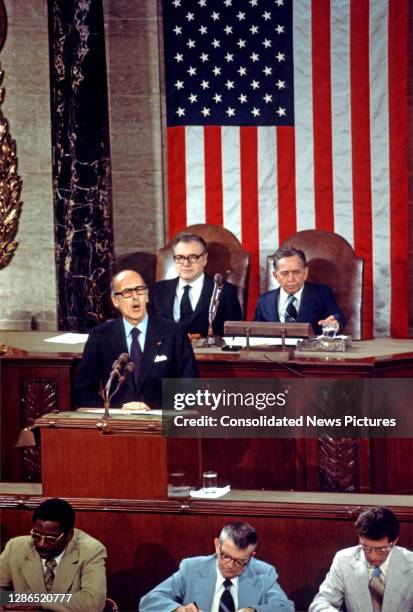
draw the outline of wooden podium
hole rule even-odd
[[[59,412],[45,415],[35,422],[41,433],[42,481],[44,497],[82,497],[110,499],[166,499],[168,491],[168,474],[177,472],[184,474],[185,484],[198,486],[200,481],[200,448],[198,439],[169,439],[162,435],[162,417],[144,413],[137,415],[118,415],[106,420],[95,414],[76,412]]]

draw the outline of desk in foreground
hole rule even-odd
[[[347,494],[276,491],[267,492],[235,490],[223,498],[215,500],[156,500],[69,498],[76,511],[76,525],[104,543],[108,551],[108,577],[109,593],[119,602],[121,610],[136,610],[138,598],[175,571],[182,558],[213,552],[213,538],[218,535],[223,524],[228,521],[243,520],[250,522],[257,530],[259,537],[257,557],[275,565],[280,577],[280,583],[294,602],[297,610],[306,610],[331,563],[334,553],[339,549],[354,545],[357,541],[354,526],[355,518],[362,509],[379,504],[387,504],[397,515],[401,524],[400,544],[413,550],[413,509],[411,496]],[[2,547],[9,538],[29,531],[32,510],[44,499],[40,493],[34,495],[31,485],[23,484],[16,493],[6,492],[0,487],[0,506],[2,518]]]

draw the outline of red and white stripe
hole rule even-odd
[[[170,236],[191,223],[219,223],[232,231],[252,254],[249,307],[251,317],[258,296],[265,288],[265,260],[285,238],[300,230],[314,228],[337,232],[349,241],[365,262],[365,327],[367,334],[407,337],[407,243],[408,239],[407,144],[407,52],[409,0],[293,0],[295,127],[168,127],[168,191]]]

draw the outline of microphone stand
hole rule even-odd
[[[220,347],[225,344],[224,340],[219,336],[214,335],[213,328],[213,323],[215,319],[217,312],[221,296],[224,288],[221,274],[217,273],[214,277],[214,287],[211,299],[208,315],[208,334],[202,346],[208,348],[216,347]]]
[[[107,419],[111,418],[109,411],[111,399],[115,396],[124,383],[129,373],[133,371],[135,364],[127,359],[130,357],[124,352],[115,363],[104,390],[104,413],[102,419]],[[115,389],[111,394],[110,391],[115,377],[118,377],[118,381]]]

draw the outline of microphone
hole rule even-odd
[[[129,373],[133,371],[135,364],[129,360],[129,355],[126,353],[122,353],[114,362],[112,365],[112,369],[104,390],[104,405],[105,409],[104,418],[110,418],[109,411],[110,401],[119,390],[124,383]],[[118,378],[117,386],[111,395],[110,392],[113,382],[116,377]]]
[[[208,337],[204,343],[204,346],[215,346],[219,345],[221,341],[214,337],[213,328],[212,326],[216,316],[222,292],[224,287],[222,274],[216,273],[214,276],[214,285],[208,312]]]
[[[131,361],[129,361],[126,365],[124,371],[125,379],[127,376],[127,375],[133,372],[135,368],[135,363]]]
[[[211,298],[209,309],[209,314],[210,318],[212,314],[212,321],[209,322],[212,323],[215,318],[216,314],[219,304],[220,298],[223,288],[223,275],[217,272],[214,276],[214,286]]]

